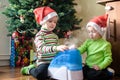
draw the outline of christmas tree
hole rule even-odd
[[[73,3],[73,0],[8,0],[10,4],[9,7],[7,7],[3,13],[5,15],[9,18],[6,22],[7,22],[8,26],[7,27],[9,33],[8,36],[12,36],[12,41],[14,38],[14,48],[16,49],[12,49],[13,45],[11,45],[11,56],[15,56],[13,57],[15,58],[11,57],[11,58],[12,62],[13,60],[15,61],[10,63],[12,63],[11,66],[24,66],[29,65],[30,61],[30,55],[31,50],[33,50],[32,40],[35,35],[40,29],[41,26],[40,25],[36,23],[35,18],[33,11],[36,8],[42,6],[48,6],[52,8],[58,13],[59,19],[56,29],[54,31],[59,37],[60,38],[67,37],[69,36],[65,34],[69,33],[71,30],[75,30],[76,29],[75,25],[79,24],[82,20],[83,19],[77,19],[75,15],[76,12],[74,8],[75,3]]]
[[[76,5],[74,2],[74,0],[8,0],[10,4],[9,7],[7,7],[3,13],[5,15],[10,19],[6,21],[8,25],[7,28],[9,33],[8,36],[11,36],[15,30],[16,31],[17,31],[22,34],[24,33],[24,36],[29,37],[34,37],[37,31],[39,31],[40,27],[40,25],[38,25],[35,21],[33,11],[36,8],[42,6],[49,6],[55,10],[57,11],[55,12],[57,12],[59,16],[59,20],[57,26],[55,30],[55,33],[58,34],[59,38],[64,37],[64,33],[70,30],[72,30],[76,29],[75,25],[79,24],[82,20],[83,19],[77,19],[75,15],[76,12],[74,8],[74,5]]]

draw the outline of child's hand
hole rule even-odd
[[[100,67],[96,65],[93,65],[93,69],[98,70],[100,70]]]
[[[68,49],[68,46],[64,45],[59,45],[61,46],[57,46],[57,51],[63,51]]]

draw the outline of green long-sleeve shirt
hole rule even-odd
[[[87,66],[92,67],[93,65],[97,65],[101,68],[99,69],[103,69],[110,65],[112,61],[112,58],[111,45],[110,43],[103,39],[93,40],[89,39],[87,40],[83,43],[84,44],[79,47],[78,48],[78,49],[82,55],[84,52],[87,52],[87,56],[85,61],[86,65],[89,65]]]

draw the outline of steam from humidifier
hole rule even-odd
[[[69,39],[65,40],[65,43],[63,43],[69,47],[69,49],[73,49],[77,47],[78,40],[74,38],[75,39]]]

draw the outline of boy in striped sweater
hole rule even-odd
[[[36,67],[35,64],[30,65],[26,67],[24,67],[21,69],[21,73],[24,74],[29,74],[36,78],[38,80],[46,80],[48,76],[48,68],[49,64],[58,51],[63,51],[67,49],[68,49],[68,47],[64,45],[59,45],[58,42],[58,37],[55,33],[51,32],[55,29],[58,19],[58,16],[56,12],[52,9],[50,7],[44,6],[46,7],[40,7],[35,9],[34,11],[36,22],[42,26],[40,31],[36,34],[34,42],[36,47],[37,55]]]

